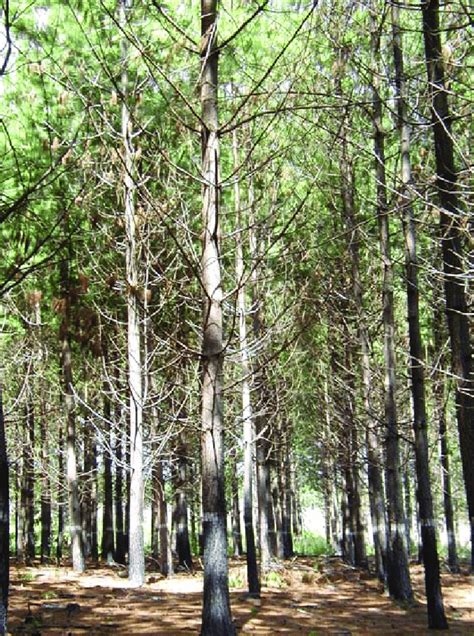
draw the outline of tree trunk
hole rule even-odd
[[[237,227],[236,250],[236,282],[238,290],[237,304],[239,331],[239,344],[241,361],[242,383],[242,410],[243,430],[244,464],[243,496],[244,502],[244,521],[246,544],[246,554],[248,589],[250,597],[260,597],[260,585],[258,573],[253,518],[253,486],[255,433],[250,392],[250,365],[247,335],[245,286],[244,281],[244,261],[242,232],[243,227],[239,181],[235,179],[234,192]],[[233,137],[233,153],[234,169],[238,170],[239,163],[237,134],[234,130]]]
[[[64,305],[64,310],[62,322],[60,328],[61,354],[61,363],[64,386],[64,402],[66,418],[66,473],[68,492],[69,516],[69,524],[71,540],[73,569],[79,573],[85,571],[85,566],[78,478],[77,473],[76,442],[76,420],[73,387],[72,358],[71,354],[69,326],[70,318],[70,289],[69,266],[70,253],[61,263],[61,282]]]
[[[397,600],[412,600],[413,596],[404,537],[404,517],[400,469],[399,437],[396,406],[395,349],[394,299],[393,286],[393,268],[391,256],[388,209],[386,195],[386,182],[384,136],[382,117],[382,103],[379,91],[379,45],[378,27],[374,16],[372,27],[372,51],[376,68],[372,76],[373,88],[373,112],[375,165],[377,200],[377,212],[382,269],[383,316],[384,336],[385,390],[384,400],[386,431],[386,485],[388,520],[387,576],[390,595]]]
[[[231,459],[231,486],[232,508],[232,526],[233,548],[233,553],[235,557],[241,556],[243,553],[242,542],[242,538],[240,518],[239,491],[237,473],[237,469],[236,454],[234,449]]]
[[[217,0],[201,0],[201,66],[200,85],[202,128],[202,189],[203,211],[201,278],[203,290],[202,387],[202,420],[201,443],[204,560],[204,582],[201,636],[230,636],[236,633],[231,617],[228,582],[227,545],[224,476],[223,402],[222,390],[223,346],[221,271],[219,248],[219,151],[217,98],[218,76],[217,23]]]
[[[447,418],[446,414],[448,394],[444,368],[444,356],[441,357],[438,363],[440,367],[436,372],[433,391],[435,400],[439,434],[440,450],[441,477],[443,497],[444,514],[448,546],[448,563],[450,570],[454,573],[459,573],[459,564],[457,552],[452,492],[448,437]],[[436,303],[433,328],[434,344],[434,349],[436,353],[443,350],[443,335],[441,311]]]
[[[270,461],[269,457],[271,446],[269,442],[269,429],[267,425],[265,415],[266,409],[265,372],[263,368],[253,374],[253,379],[255,392],[258,397],[255,419],[256,439],[256,472],[258,508],[258,522],[260,557],[260,569],[263,574],[271,568],[272,556],[276,556],[277,550],[277,544],[271,492]],[[262,304],[259,287],[259,251],[258,240],[255,225],[254,195],[252,178],[250,176],[249,191],[249,247],[251,263],[252,325],[252,331],[255,342],[259,342],[263,335]]]
[[[417,487],[416,491],[420,520],[428,611],[428,620],[429,628],[438,629],[447,629],[448,625],[445,615],[441,587],[432,494],[429,467],[429,447],[428,443],[423,354],[423,347],[420,324],[419,307],[418,270],[415,224],[411,193],[410,131],[407,122],[405,98],[405,84],[403,52],[398,3],[391,4],[392,14],[393,42],[397,103],[397,122],[400,136],[401,156],[401,179],[400,206],[403,216],[405,243],[405,264],[410,356],[410,365],[413,411],[413,424],[415,448],[415,461],[417,480]]]
[[[64,509],[62,484],[64,477],[64,438],[62,426],[59,427],[58,446],[58,473],[59,477],[57,489],[57,529],[56,552],[56,558],[58,566],[60,565],[63,554],[64,524]]]
[[[34,459],[35,437],[35,421],[33,393],[35,384],[33,380],[27,390],[26,419],[26,442],[24,459],[25,501],[25,522],[24,553],[28,563],[35,558],[35,532],[34,528],[35,518],[35,474]]]
[[[132,120],[128,104],[129,95],[128,78],[128,41],[124,35],[121,39],[122,74],[121,78],[122,98],[122,105],[121,109],[122,123],[121,133],[122,137],[124,174],[123,181],[125,206],[124,211],[126,234],[126,266],[128,327],[127,331],[129,406],[130,444],[130,484],[128,541],[129,583],[138,588],[144,584],[145,574],[144,540],[143,531],[144,499],[143,464],[143,416],[142,373],[140,321],[138,299],[138,275],[139,249],[137,243],[137,231],[135,213],[135,181],[136,171],[133,139]],[[131,4],[129,0],[119,0],[120,13],[119,18],[121,29],[126,28]]]
[[[364,409],[365,415],[368,479],[368,489],[376,570],[379,581],[385,581],[386,575],[386,525],[384,501],[384,489],[381,457],[376,429],[377,423],[372,405],[372,377],[370,361],[370,345],[366,314],[364,306],[360,269],[360,242],[359,227],[356,221],[354,199],[354,173],[352,161],[348,154],[346,138],[343,134],[340,166],[341,176],[341,189],[344,220],[348,233],[348,247],[351,260],[352,294],[357,321],[357,327],[361,358],[361,365]]]
[[[185,445],[184,439],[180,439],[177,452],[178,456],[175,495],[175,500],[174,519],[176,530],[176,550],[178,557],[178,565],[189,571],[193,569],[193,565],[189,538],[188,519],[188,508],[186,492],[188,485],[187,464],[188,464],[186,443]]]
[[[464,284],[461,205],[458,195],[457,176],[454,160],[454,145],[451,130],[451,118],[445,81],[439,20],[439,0],[428,0],[421,5],[429,92],[431,101],[432,127],[435,150],[438,195],[440,206],[440,227],[444,274],[444,285],[447,320],[451,345],[452,371],[456,381],[456,410],[460,444],[460,448],[471,532],[471,568],[474,568],[474,463],[472,459],[474,455],[474,380],[473,376],[469,318]]]
[[[0,384],[0,634],[7,634],[8,597],[9,593],[9,544],[10,540],[9,529],[9,470],[7,452],[4,415],[3,412],[3,403],[2,388]]]
[[[123,466],[124,455],[123,450],[123,414],[120,402],[116,401],[114,406],[115,444],[115,459],[116,457],[115,472],[115,551],[114,558],[117,563],[124,564],[127,548],[127,543],[124,526],[124,510],[123,501],[124,497],[123,478],[124,471]],[[114,366],[114,374],[117,386],[119,382],[120,370],[117,362]]]
[[[168,527],[168,517],[167,504],[165,496],[165,485],[163,475],[163,466],[161,460],[157,465],[157,479],[159,498],[159,518],[160,522],[159,526],[160,530],[160,570],[162,575],[166,577],[173,575],[173,564],[172,559],[170,535]]]
[[[103,489],[104,495],[102,525],[102,531],[101,554],[103,560],[109,565],[113,563],[114,545],[113,506],[112,458],[110,449],[111,445],[111,417],[110,384],[108,380],[104,380],[103,385],[104,430],[104,435],[106,442],[103,447],[103,462],[104,466],[103,481]],[[108,358],[105,348],[107,343],[103,342],[104,359],[103,357],[104,372],[108,373]]]
[[[40,440],[41,446],[41,493],[40,497],[41,505],[41,543],[40,552],[41,564],[48,560],[51,554],[51,527],[52,523],[51,500],[51,486],[48,467],[49,465],[49,447],[47,435],[45,404],[44,399],[41,398]]]

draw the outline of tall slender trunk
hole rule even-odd
[[[396,406],[395,349],[394,297],[393,288],[393,265],[392,265],[386,185],[384,137],[382,118],[382,104],[379,88],[379,50],[380,44],[377,24],[374,16],[372,27],[372,52],[376,68],[372,76],[373,90],[373,117],[375,166],[377,201],[377,212],[382,269],[385,382],[384,402],[386,431],[386,486],[388,517],[387,571],[389,592],[396,600],[412,600],[413,596],[404,537],[404,517],[400,469],[399,437]]]
[[[58,473],[59,477],[57,489],[57,525],[56,548],[56,559],[59,566],[63,555],[64,523],[64,512],[65,506],[63,500],[63,493],[62,482],[65,475],[64,472],[64,435],[62,426],[60,425],[58,437]]]
[[[101,554],[103,560],[109,564],[113,563],[114,547],[113,504],[112,458],[110,450],[111,440],[111,413],[110,388],[108,380],[104,380],[103,385],[104,432],[106,443],[103,448],[103,462],[104,466],[103,481],[103,489],[104,495],[102,525],[102,531]],[[105,350],[105,343],[104,346],[104,371],[108,374],[108,359]]]
[[[202,126],[201,130],[202,148],[202,191],[203,211],[201,278],[203,291],[202,384],[202,419],[201,442],[203,528],[204,554],[204,585],[201,635],[206,636],[229,636],[236,633],[231,618],[228,581],[227,546],[224,477],[223,401],[222,390],[223,355],[222,298],[220,257],[219,248],[219,151],[217,98],[218,82],[217,19],[217,0],[201,0],[201,65],[200,88]]]
[[[34,398],[35,384],[33,371],[33,377],[27,390],[26,417],[26,440],[24,460],[25,500],[25,517],[24,554],[29,563],[35,556],[35,531],[34,527],[35,521],[35,463],[34,459],[35,441],[35,415]]]
[[[400,137],[401,163],[401,194],[400,207],[402,212],[405,240],[405,262],[410,358],[410,365],[413,411],[413,422],[417,484],[416,492],[420,519],[422,547],[428,610],[428,623],[430,628],[439,629],[446,629],[448,625],[445,617],[440,578],[436,533],[429,467],[429,447],[428,442],[423,353],[423,345],[420,326],[417,252],[415,223],[411,190],[410,131],[407,122],[403,48],[398,4],[396,0],[391,5],[392,17],[393,45],[397,102],[397,121]]]
[[[234,449],[231,459],[231,487],[232,509],[232,526],[233,548],[233,554],[237,557],[243,555],[242,538],[240,516],[239,491],[237,473],[237,469],[236,454]]]
[[[10,540],[9,529],[9,470],[7,452],[4,415],[3,410],[3,390],[0,384],[0,634],[7,634],[8,597],[9,593],[9,544]]]
[[[454,145],[451,130],[451,118],[445,81],[439,19],[439,0],[428,0],[421,5],[425,51],[435,152],[438,196],[440,205],[440,228],[444,275],[444,285],[447,320],[451,347],[452,371],[456,381],[456,410],[460,444],[460,448],[471,532],[471,568],[474,568],[474,463],[472,459],[474,455],[474,385],[469,317],[467,307],[463,258],[461,204],[458,196],[457,175],[454,160]]]
[[[280,473],[281,477],[280,488],[281,505],[282,509],[283,551],[285,559],[289,559],[294,555],[293,544],[292,526],[291,522],[292,518],[292,505],[290,475],[290,454],[291,432],[290,427],[287,423],[283,437],[283,444],[281,456]]]
[[[368,488],[376,571],[380,581],[385,581],[386,575],[386,525],[384,501],[384,490],[381,455],[379,448],[379,442],[376,430],[377,424],[372,404],[372,377],[370,361],[370,345],[366,312],[364,307],[363,294],[360,271],[360,240],[359,229],[355,215],[354,192],[354,172],[353,165],[348,153],[346,138],[343,134],[340,166],[341,176],[341,190],[343,207],[344,222],[348,232],[348,247],[351,259],[352,294],[357,321],[357,327],[361,358],[361,367],[365,426],[366,430],[365,437],[367,452]]]
[[[76,420],[73,387],[72,358],[70,344],[69,324],[70,320],[70,288],[69,265],[70,254],[68,254],[61,263],[61,281],[64,309],[63,317],[60,329],[61,353],[61,363],[64,386],[64,402],[66,418],[66,474],[68,493],[69,515],[69,525],[71,540],[73,569],[77,572],[85,571],[85,565],[78,478],[77,473],[76,440]]]
[[[433,390],[435,401],[439,435],[441,474],[444,513],[448,546],[448,563],[450,570],[454,573],[459,573],[459,564],[457,552],[452,494],[447,419],[448,384],[446,380],[444,366],[444,356],[441,356],[438,363],[440,367],[436,372]],[[435,309],[433,324],[434,350],[439,353],[443,348],[443,335],[441,310],[438,303]]]
[[[128,552],[129,566],[129,580],[131,585],[138,587],[143,585],[145,576],[144,539],[143,517],[144,510],[143,453],[143,416],[142,373],[140,321],[138,298],[138,274],[139,252],[135,212],[135,177],[136,173],[135,154],[133,143],[133,125],[128,103],[129,99],[128,64],[128,41],[124,35],[121,40],[122,77],[121,75],[122,101],[121,113],[122,123],[123,165],[124,211],[126,234],[126,266],[128,327],[127,331],[129,407],[130,441],[130,486],[129,509],[129,548]],[[121,29],[126,28],[131,4],[130,0],[119,0],[120,13],[119,18]]]
[[[250,392],[250,364],[247,334],[246,301],[245,295],[243,241],[242,235],[243,227],[239,181],[236,178],[234,188],[235,207],[237,227],[236,250],[236,282],[238,289],[237,307],[239,330],[239,344],[241,361],[242,381],[242,409],[243,431],[244,461],[244,521],[246,544],[246,555],[248,586],[249,596],[260,597],[260,585],[258,573],[253,518],[253,486],[255,434]],[[233,152],[234,170],[238,169],[239,163],[237,134],[234,130],[233,137]]]
[[[51,505],[52,501],[51,494],[51,484],[49,474],[49,447],[47,434],[46,415],[46,406],[43,396],[41,400],[40,427],[41,461],[41,493],[40,497],[41,507],[41,531],[40,552],[41,562],[43,563],[51,556],[51,534],[52,516]]]
[[[117,399],[114,406],[115,459],[116,457],[115,474],[115,551],[114,558],[116,562],[124,564],[127,547],[124,524],[124,511],[123,500],[124,496],[123,479],[124,472],[123,467],[124,454],[123,451],[124,439],[122,422],[123,416],[122,406]],[[119,383],[120,369],[117,360],[114,366],[114,375],[117,387]]]
[[[167,577],[173,575],[173,567],[170,534],[168,526],[168,517],[167,504],[165,496],[165,484],[163,474],[163,465],[161,461],[157,465],[157,479],[159,498],[159,526],[160,530],[159,534],[160,540],[160,570],[162,575]]]
[[[258,522],[260,557],[260,567],[262,574],[270,569],[272,556],[276,556],[277,546],[271,489],[270,466],[270,456],[269,429],[265,414],[267,409],[265,383],[265,370],[261,368],[253,373],[254,390],[258,397],[255,418],[256,442],[256,485],[258,505]],[[249,248],[251,263],[252,331],[255,342],[259,342],[263,336],[262,302],[259,286],[259,250],[254,205],[254,194],[252,176],[250,179],[248,194],[249,214]]]
[[[98,482],[97,459],[97,447],[95,435],[93,435],[90,450],[91,455],[90,458],[91,469],[90,504],[90,553],[93,560],[97,562],[99,557],[98,540]]]
[[[177,474],[175,482],[175,498],[174,519],[176,530],[176,550],[178,557],[178,565],[188,570],[193,570],[193,565],[189,538],[188,517],[188,507],[186,491],[188,487],[188,466],[187,449],[185,441],[182,437],[178,443],[178,447],[177,452],[178,456],[177,469]]]

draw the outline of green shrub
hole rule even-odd
[[[325,538],[307,531],[303,531],[302,535],[294,537],[294,548],[296,553],[311,556],[318,556],[331,554],[333,550],[326,542]]]

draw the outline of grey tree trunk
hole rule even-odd
[[[113,497],[112,460],[109,448],[111,445],[111,428],[110,424],[112,412],[111,407],[109,382],[104,379],[103,388],[104,428],[104,433],[107,443],[103,449],[103,462],[104,466],[103,483],[104,500],[103,505],[101,556],[108,564],[113,563],[114,556]],[[104,342],[104,358],[103,362],[105,371],[108,373],[108,358],[105,351],[106,346]]]
[[[181,437],[178,443],[177,456],[178,454],[177,473],[175,483],[175,497],[174,520],[176,531],[176,550],[178,557],[178,565],[187,570],[192,570],[193,566],[189,536],[187,492],[188,486],[188,452],[184,437]]]
[[[9,528],[10,513],[9,490],[9,470],[7,452],[3,406],[2,386],[0,384],[0,634],[7,634],[8,601],[9,589],[9,545],[10,541]]]
[[[341,188],[344,220],[348,233],[348,247],[351,260],[352,294],[357,322],[357,327],[361,358],[361,368],[366,431],[365,438],[367,450],[368,487],[374,547],[376,572],[380,581],[385,581],[386,575],[386,553],[387,545],[383,474],[381,467],[382,463],[377,432],[377,424],[372,404],[372,377],[370,361],[370,345],[360,272],[360,241],[359,228],[356,220],[354,198],[354,174],[353,165],[347,149],[347,139],[343,134],[340,166],[341,176]]]
[[[173,567],[170,536],[168,525],[168,518],[167,505],[165,497],[165,485],[163,475],[163,467],[162,462],[158,462],[156,470],[157,470],[157,478],[159,498],[159,504],[158,508],[159,512],[159,520],[160,556],[160,570],[162,575],[167,577],[173,575]]]
[[[261,368],[253,374],[254,390],[258,398],[255,418],[256,440],[256,473],[258,509],[258,524],[261,572],[264,573],[271,568],[272,556],[276,556],[277,546],[271,489],[270,466],[270,456],[271,445],[269,441],[270,434],[265,415],[267,409],[265,383],[265,370]],[[260,260],[254,205],[254,195],[252,178],[250,176],[249,191],[249,247],[251,264],[252,326],[252,332],[255,342],[259,342],[263,336],[262,301],[259,288]]]
[[[237,228],[236,247],[236,282],[238,290],[237,304],[239,331],[239,344],[241,360],[242,382],[242,409],[243,431],[244,461],[244,520],[246,544],[246,553],[248,588],[249,596],[260,597],[260,585],[258,573],[253,518],[253,484],[255,445],[255,432],[251,402],[250,387],[250,377],[251,371],[247,335],[245,285],[244,280],[243,229],[240,190],[239,180],[235,179],[234,192]],[[233,152],[234,170],[238,169],[239,163],[237,134],[234,130],[233,137]]]
[[[465,278],[463,259],[461,204],[458,196],[457,175],[454,160],[454,147],[451,129],[451,118],[445,80],[439,20],[439,0],[428,0],[421,5],[425,51],[435,153],[437,180],[436,184],[440,206],[440,228],[444,275],[444,285],[447,321],[450,339],[453,375],[456,379],[456,410],[462,463],[471,532],[471,569],[474,569],[474,460],[474,385],[470,326],[465,289]]]
[[[64,514],[64,509],[65,507],[63,501],[62,482],[64,475],[64,436],[62,426],[59,427],[58,446],[58,470],[59,480],[57,488],[57,526],[56,549],[56,559],[59,566],[63,555]]]
[[[128,74],[128,43],[125,35],[121,40],[122,73],[121,80],[122,95],[121,118],[121,132],[123,148],[123,163],[124,213],[126,240],[127,316],[128,321],[127,336],[128,362],[129,411],[130,437],[130,486],[129,509],[128,548],[129,582],[136,587],[142,586],[145,578],[144,533],[143,524],[144,504],[143,459],[143,411],[141,341],[138,296],[138,274],[139,252],[135,212],[135,197],[136,193],[135,180],[136,173],[135,150],[133,144],[133,125],[128,104],[129,97]],[[119,21],[122,29],[126,28],[131,4],[130,0],[119,0]]]
[[[377,213],[382,270],[385,382],[384,402],[386,434],[386,463],[385,478],[387,499],[388,523],[387,567],[388,587],[391,596],[398,600],[413,600],[403,527],[405,522],[403,506],[400,467],[399,437],[395,394],[396,388],[395,367],[395,335],[393,277],[386,186],[384,135],[382,119],[382,103],[379,91],[379,47],[378,26],[374,17],[372,27],[372,53],[375,63],[375,69],[372,76],[373,90],[373,114],[375,169],[377,198]]]
[[[64,387],[64,403],[66,419],[66,475],[68,494],[69,516],[69,525],[71,541],[73,569],[77,572],[84,572],[85,564],[79,489],[77,470],[76,441],[76,420],[73,387],[72,358],[70,344],[69,324],[70,320],[70,288],[69,265],[70,254],[68,254],[61,263],[61,279],[63,306],[63,317],[60,328],[61,354],[61,364]]]
[[[117,563],[124,564],[127,548],[127,544],[124,525],[124,513],[123,500],[124,496],[123,477],[123,462],[124,458],[123,447],[123,416],[122,407],[119,401],[116,401],[114,406],[115,444],[115,456],[116,460],[115,473],[114,507],[115,511],[115,549],[114,558]],[[113,368],[115,383],[119,384],[120,368],[116,360]]]
[[[425,392],[423,343],[420,329],[417,250],[415,223],[411,192],[410,130],[407,122],[405,81],[402,36],[400,26],[399,7],[396,0],[391,6],[392,15],[393,45],[397,100],[397,121],[400,137],[401,163],[401,195],[400,206],[403,218],[405,241],[405,262],[410,358],[410,365],[413,411],[413,422],[417,483],[416,491],[420,520],[425,576],[425,586],[427,597],[429,629],[447,629],[448,625],[445,617],[440,578],[436,533],[429,467],[429,452]]]
[[[242,542],[242,538],[240,518],[239,491],[237,474],[236,455],[235,450],[233,451],[231,461],[231,485],[232,507],[232,526],[233,548],[233,553],[235,557],[241,556],[243,553]]]
[[[201,0],[201,72],[200,77],[202,161],[202,225],[202,245],[201,278],[203,294],[202,371],[201,407],[202,411],[201,440],[202,488],[204,562],[204,585],[201,635],[206,636],[230,636],[236,633],[231,617],[228,582],[227,548],[224,473],[223,400],[222,392],[223,344],[221,270],[219,247],[219,151],[217,99],[218,81],[217,18],[217,0]]]
[[[441,356],[438,363],[440,368],[436,371],[433,390],[435,400],[438,425],[440,448],[441,479],[442,483],[444,513],[448,545],[448,563],[450,570],[454,573],[459,573],[459,564],[457,552],[452,492],[447,420],[447,414],[448,384],[445,377],[444,362],[444,356]],[[442,312],[438,303],[435,310],[433,324],[434,349],[436,353],[443,350]]]

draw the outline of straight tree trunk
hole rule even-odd
[[[377,200],[377,212],[382,269],[385,381],[384,403],[386,431],[386,486],[388,517],[387,569],[388,587],[391,596],[397,600],[413,600],[404,535],[404,517],[400,469],[399,437],[395,394],[396,388],[395,367],[395,337],[393,275],[386,190],[384,135],[382,119],[382,103],[379,91],[379,45],[378,27],[374,16],[372,26],[372,52],[376,67],[372,77],[373,87],[373,112],[375,165]]]
[[[124,495],[123,480],[123,461],[124,457],[123,448],[122,416],[123,414],[121,404],[116,400],[114,408],[115,438],[115,456],[116,460],[115,473],[115,533],[115,552],[114,557],[116,562],[124,565],[127,548],[127,543],[124,526],[124,514],[123,499]],[[118,386],[120,373],[118,362],[114,366],[114,374],[116,383]]]
[[[170,536],[168,525],[168,515],[167,504],[165,496],[165,485],[163,475],[163,465],[161,461],[157,465],[157,478],[159,497],[159,516],[160,557],[160,571],[163,576],[168,577],[173,574],[173,567]]]
[[[64,510],[62,482],[65,475],[64,466],[64,435],[62,426],[59,427],[58,446],[58,473],[59,477],[57,491],[57,526],[56,549],[56,558],[58,566],[60,565],[63,554],[64,524]]]
[[[35,422],[34,399],[33,395],[35,382],[34,377],[27,391],[26,418],[26,442],[24,462],[25,496],[25,522],[24,552],[28,563],[35,558],[35,533],[34,529],[35,517],[35,473],[34,460],[35,438]]]
[[[127,331],[128,367],[130,442],[130,486],[129,509],[129,547],[128,551],[129,579],[131,585],[139,587],[144,584],[145,568],[143,524],[144,506],[143,459],[143,416],[142,373],[140,321],[138,299],[138,273],[139,253],[135,212],[135,177],[136,171],[133,138],[132,121],[128,104],[129,97],[128,76],[128,43],[125,35],[121,40],[122,75],[121,79],[122,97],[122,134],[124,174],[123,181],[125,206],[124,210],[126,234],[126,266],[128,327]],[[122,28],[126,27],[131,6],[130,0],[119,0],[120,15],[119,20]]]
[[[63,317],[60,329],[61,353],[61,363],[64,387],[64,402],[66,418],[66,471],[69,511],[69,526],[71,539],[73,570],[79,573],[85,571],[85,563],[78,478],[77,473],[76,440],[76,420],[73,387],[72,358],[70,344],[69,324],[70,320],[70,298],[69,255],[61,263],[61,282],[64,307]]]
[[[9,527],[10,502],[9,501],[9,470],[7,452],[4,415],[3,410],[3,402],[2,387],[0,384],[0,634],[7,634],[8,597],[9,593],[9,544],[10,540]]]
[[[440,228],[444,275],[444,285],[447,320],[451,347],[452,371],[456,381],[456,410],[460,444],[460,448],[471,533],[471,568],[474,568],[474,461],[474,384],[469,320],[464,282],[465,278],[463,262],[461,205],[457,190],[457,175],[454,160],[454,145],[451,130],[451,118],[446,88],[439,20],[439,0],[427,0],[421,6],[426,61],[436,165],[437,182],[436,182],[440,207]]]
[[[276,556],[277,546],[271,489],[270,466],[270,454],[269,431],[265,415],[266,409],[265,372],[263,368],[253,374],[253,379],[255,390],[258,400],[255,418],[256,440],[256,473],[258,508],[258,522],[260,557],[260,569],[263,574],[271,568],[272,556]],[[249,247],[251,263],[252,327],[252,331],[255,342],[259,342],[263,335],[262,304],[259,287],[259,252],[254,205],[253,180],[250,176],[249,191]]]
[[[459,573],[459,564],[457,552],[452,493],[447,421],[447,400],[448,394],[444,368],[444,356],[442,356],[438,363],[441,367],[437,371],[433,390],[436,406],[438,425],[440,448],[441,479],[442,485],[444,514],[448,546],[448,564],[452,573]],[[443,350],[442,312],[436,304],[433,332],[435,353]]]
[[[237,473],[237,467],[235,449],[232,454],[231,463],[231,485],[232,507],[232,526],[233,548],[233,552],[235,557],[241,556],[243,553],[242,542],[242,538],[240,518],[239,491]]]
[[[204,560],[204,582],[201,636],[230,636],[236,633],[231,617],[228,582],[227,545],[224,476],[223,404],[222,388],[223,354],[222,302],[221,273],[219,246],[219,151],[217,99],[218,81],[217,18],[217,0],[201,0],[201,72],[200,76],[202,160],[202,189],[203,211],[201,279],[203,290],[202,387],[202,418],[201,443],[202,489]]]
[[[177,475],[176,479],[174,519],[176,530],[176,550],[178,557],[178,565],[189,571],[193,569],[193,565],[189,538],[188,519],[188,508],[186,492],[188,485],[187,465],[188,463],[186,445],[183,438],[179,441],[178,452]]]
[[[155,444],[153,450],[154,456],[151,474],[151,546],[152,558],[158,562],[159,562],[159,547],[160,543],[159,539],[160,525],[159,502],[160,493],[159,491],[160,485],[158,479],[158,475],[157,466],[160,460],[156,458],[157,448]]]
[[[109,448],[111,445],[111,415],[110,388],[108,380],[104,380],[103,385],[104,430],[104,434],[107,442],[103,449],[103,462],[104,466],[103,481],[103,489],[104,495],[102,525],[102,531],[101,554],[103,560],[108,564],[112,564],[114,559],[114,538],[113,515],[113,490],[112,467],[112,458]],[[105,372],[108,372],[108,359],[104,342],[103,347],[104,352],[103,363]]]
[[[40,550],[41,564],[48,560],[51,554],[51,529],[52,521],[51,498],[51,486],[48,469],[49,463],[49,447],[47,435],[45,404],[43,398],[41,398],[40,438],[41,448],[41,520],[41,545]]]
[[[243,230],[240,190],[238,179],[235,180],[234,192],[237,227],[236,252],[236,282],[238,290],[237,306],[239,325],[239,344],[241,361],[242,383],[242,410],[243,430],[244,464],[243,496],[244,502],[244,521],[246,545],[246,553],[248,592],[251,597],[260,597],[260,585],[258,573],[253,518],[253,486],[255,433],[251,401],[249,378],[251,374],[247,334],[246,307],[244,276],[244,262],[242,234]],[[239,165],[237,132],[233,133],[233,153],[234,169],[237,170]]]
[[[436,533],[429,467],[429,447],[428,442],[423,353],[423,345],[420,324],[417,251],[415,223],[411,191],[410,131],[407,121],[405,97],[405,83],[402,38],[400,24],[398,0],[391,4],[392,15],[393,43],[397,104],[397,122],[400,136],[401,156],[401,195],[400,206],[403,216],[405,243],[405,264],[410,356],[410,365],[413,411],[413,424],[415,448],[415,463],[417,479],[417,488],[416,492],[419,512],[428,610],[428,623],[430,629],[447,629],[448,625],[445,617],[440,578]]]
[[[353,165],[348,153],[346,137],[343,133],[340,167],[341,173],[341,188],[344,220],[348,233],[348,247],[351,260],[352,294],[357,321],[357,327],[361,358],[361,365],[364,411],[365,411],[368,483],[369,500],[374,548],[376,572],[380,581],[386,581],[386,523],[384,501],[385,500],[381,457],[376,429],[377,423],[372,405],[372,377],[370,361],[370,345],[366,312],[364,306],[360,269],[360,240],[359,229],[355,215],[354,192],[354,174]]]

